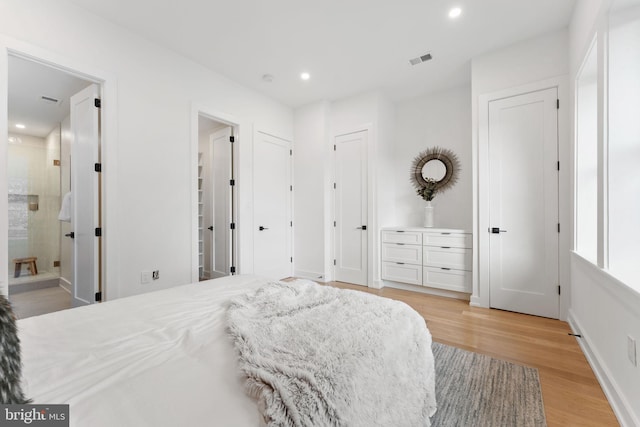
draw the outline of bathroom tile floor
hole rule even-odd
[[[22,319],[71,308],[72,306],[71,299],[71,295],[61,287],[57,286],[32,291],[16,293],[9,296],[10,301],[14,312],[18,319]]]

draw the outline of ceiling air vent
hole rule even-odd
[[[409,60],[410,64],[414,66],[424,62],[428,61],[432,59],[432,55],[429,53],[427,53],[419,57],[415,58]]]
[[[48,103],[57,104],[60,102],[59,100],[51,97],[45,96],[41,96],[41,99],[46,102]]]

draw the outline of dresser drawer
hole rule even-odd
[[[423,272],[423,285],[426,286],[450,290],[454,291],[470,293],[472,290],[472,274],[468,271],[434,267],[424,267]]]
[[[423,235],[423,245],[458,248],[472,248],[472,234],[437,232],[425,232]]]
[[[422,265],[422,257],[423,247],[419,245],[411,245],[400,243],[383,243],[382,248],[382,261],[401,262]]]
[[[422,232],[401,231],[389,230],[383,230],[382,233],[382,243],[398,243],[411,244],[422,245]]]
[[[390,262],[382,262],[382,279],[418,285],[422,285],[423,280],[422,279],[423,267],[419,265],[406,264]]]
[[[423,246],[423,262],[425,266],[434,267],[444,267],[462,270],[471,270],[472,264],[472,250],[470,249],[451,247],[427,246]]]

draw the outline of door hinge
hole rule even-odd
[[[234,136],[230,136],[229,139],[230,142],[233,143],[235,142],[235,138]]]
[[[557,169],[559,172],[560,168],[560,163],[558,160],[557,165]]]
[[[98,228],[95,228],[95,236],[97,237],[101,237],[102,235],[102,230],[99,226]]]
[[[291,256],[290,258],[290,262],[292,263],[293,262],[293,258]]]
[[[292,149],[290,149],[290,156],[292,156]]]
[[[336,263],[336,259],[333,260],[333,264],[335,267]]]
[[[235,228],[235,223],[231,223],[230,225],[230,229],[234,230]]]
[[[232,179],[230,181],[230,186],[234,186],[235,185],[235,181],[236,180]]]
[[[236,272],[236,268],[235,266],[231,266],[230,269],[230,273],[233,274]]]
[[[290,227],[294,226],[293,225],[293,223],[291,220],[290,222]]]
[[[290,191],[294,190],[293,189],[292,185],[290,185]]]
[[[102,300],[102,293],[100,292],[96,292],[95,295],[95,301],[97,302],[101,302]]]
[[[560,233],[560,223],[558,223],[557,226],[557,232]]]
[[[561,287],[559,284],[557,288],[558,290],[558,295],[561,295]]]
[[[337,147],[335,143],[333,147],[334,151],[336,151]]]
[[[337,187],[337,185],[334,181],[333,186],[333,188],[336,189]]]
[[[335,228],[337,224],[336,221],[333,221],[333,225]]]
[[[557,109],[561,108],[560,107],[560,102],[558,98],[557,100]]]
[[[102,172],[102,167],[101,163],[95,163],[94,166],[94,171],[100,173]]]
[[[94,106],[97,108],[101,108],[101,99],[97,98],[95,98],[94,101]]]

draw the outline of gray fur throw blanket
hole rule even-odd
[[[31,401],[24,396],[21,386],[21,376],[22,368],[20,343],[17,332],[16,319],[11,306],[9,302],[4,295],[0,294],[0,404],[25,404]]]
[[[239,366],[247,393],[257,400],[259,410],[267,426],[367,426],[430,426],[429,418],[436,411],[434,361],[431,349],[431,336],[422,317],[404,303],[360,292],[321,286],[309,281],[269,283],[255,291],[232,300],[228,307],[228,330],[239,357]]]

